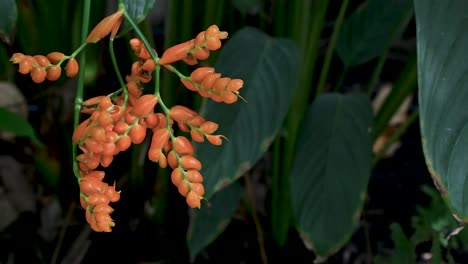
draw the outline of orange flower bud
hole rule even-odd
[[[105,213],[109,214],[113,212],[115,210],[107,204],[104,204],[102,203],[97,205],[92,209],[94,214],[101,213]]]
[[[116,142],[116,144],[117,148],[121,151],[124,151],[128,149],[131,145],[131,138],[127,135],[122,137]]]
[[[199,67],[191,73],[190,78],[193,82],[195,82],[199,83],[204,79],[207,74],[214,73],[214,68],[210,67]]]
[[[217,80],[221,77],[221,74],[219,73],[210,73],[212,74],[207,74],[203,79],[202,83],[201,84],[204,90],[205,89],[211,89],[214,85]]]
[[[33,67],[31,71],[31,75],[32,79],[35,83],[42,83],[46,78],[46,76],[47,74],[45,69],[41,67]]]
[[[202,132],[204,134],[211,134],[217,130],[219,125],[217,123],[210,121],[205,121],[204,123],[200,125],[200,132]]]
[[[51,63],[56,64],[64,59],[65,55],[63,53],[59,52],[52,52],[48,54],[47,57]]]
[[[212,25],[208,27],[206,31],[205,38],[217,37],[219,32],[219,27],[216,25]]]
[[[100,181],[102,181],[103,180],[105,176],[105,172],[103,171],[94,171],[90,172],[83,177],[83,179],[91,178],[95,178]]]
[[[106,131],[105,136],[106,134],[106,142],[109,143],[115,143],[119,138],[118,134],[116,132],[112,131]]]
[[[201,204],[201,197],[199,195],[192,191],[189,191],[186,197],[186,201],[189,207],[194,208],[200,208]]]
[[[229,92],[224,94],[223,95],[223,102],[227,104],[231,104],[236,102],[238,98],[238,97],[235,93]]]
[[[193,155],[194,153],[194,148],[192,144],[186,137],[182,136],[177,136],[173,141],[173,149],[180,155]]]
[[[92,138],[86,138],[84,142],[86,147],[94,153],[98,154],[102,152],[103,150],[103,145]]]
[[[200,196],[203,196],[205,192],[205,190],[203,184],[199,183],[193,183],[189,186],[191,187],[191,191],[195,192],[196,193]]]
[[[25,59],[19,63],[19,67],[18,71],[23,74],[27,74],[32,71],[32,66],[33,62],[31,60]]]
[[[227,85],[227,90],[233,92],[237,91],[243,87],[243,80],[241,79],[232,79]]]
[[[190,189],[190,186],[188,182],[184,181],[183,181],[177,186],[178,188],[178,190],[181,195],[185,197],[189,193]]]
[[[114,122],[121,120],[124,115],[126,111],[126,109],[120,105],[114,105],[114,106],[111,111],[109,111]]]
[[[46,56],[40,55],[34,55],[33,57],[41,67],[46,67],[50,65],[50,61],[49,60]]]
[[[168,132],[167,128],[159,128],[153,131],[152,139],[150,149],[162,149],[167,142],[169,141],[170,135],[169,130]]]
[[[184,106],[179,105],[175,105],[170,109],[169,114],[170,118],[178,122],[185,122],[197,115],[199,115],[195,111],[188,108]]]
[[[206,43],[205,45],[207,49],[214,51],[215,50],[219,50],[217,49],[221,48],[222,44],[219,38],[217,37],[209,37],[208,39],[207,37]]]
[[[11,62],[15,64],[17,64],[23,61],[25,57],[26,56],[22,53],[14,53],[10,59]]]
[[[120,26],[122,20],[123,10],[119,10],[113,14],[104,18],[104,19],[99,22],[89,34],[86,40],[87,43],[95,43],[97,42],[109,34],[111,34],[111,40],[113,40]]]
[[[178,158],[176,153],[174,152],[176,151],[170,151],[167,156],[167,160],[169,165],[172,169],[176,168],[178,165]]]
[[[146,127],[138,124],[135,124],[130,130],[128,134],[130,136],[132,143],[137,144],[139,144],[143,142],[146,136]]]
[[[107,168],[112,163],[114,156],[112,155],[102,155],[100,161],[101,166],[105,168]]]
[[[115,225],[109,214],[102,212],[100,213],[95,214],[96,224],[103,232],[111,232],[111,227],[115,226]]]
[[[61,67],[57,66],[52,66],[47,69],[47,71],[46,78],[50,81],[55,81],[59,79],[61,75]]]
[[[187,180],[192,183],[199,183],[203,182],[203,177],[199,171],[197,170],[187,170],[186,175]]]
[[[94,127],[91,131],[91,137],[96,141],[101,143],[106,141],[106,136],[105,134],[106,132],[104,128],[100,126],[96,126],[98,127]]]
[[[148,72],[152,72],[155,68],[155,64],[153,60],[151,59],[147,59],[143,64],[141,67],[141,69]]]
[[[197,49],[193,50],[192,54],[196,59],[203,60],[207,59],[210,55],[210,51],[208,49],[204,48],[195,48]]]
[[[213,145],[220,146],[218,145],[222,145],[222,138],[225,136],[219,135],[206,135],[207,140]]]
[[[216,91],[221,92],[225,91],[229,82],[231,81],[231,79],[227,77],[224,77],[217,79],[213,86]]]
[[[158,63],[163,65],[164,64],[169,64],[183,59],[187,57],[188,53],[194,46],[194,40],[189,40],[189,41],[182,43],[178,44],[167,49],[163,54]]]
[[[201,162],[197,159],[194,157],[190,155],[184,155],[179,159],[179,163],[181,167],[188,170],[189,169],[201,170],[202,166]]]
[[[113,131],[120,135],[125,134],[123,133],[127,132],[128,128],[128,124],[126,122],[120,121],[116,123],[113,128]]]
[[[79,66],[78,63],[75,58],[70,58],[67,63],[65,67],[67,77],[72,78],[76,76],[79,70]]]
[[[140,118],[143,118],[147,116],[152,113],[158,101],[158,97],[152,94],[147,94],[142,96],[136,101],[136,102],[134,106],[131,111],[132,114]]]
[[[183,173],[181,169],[180,168],[176,168],[172,171],[171,175],[171,179],[172,183],[176,186],[179,186],[182,182],[184,179]]]
[[[99,118],[98,116],[98,121],[100,125],[100,126],[105,127],[109,125],[113,124],[114,121],[113,120],[112,116],[109,112],[105,111],[100,111]]]
[[[151,113],[153,114],[148,115],[144,120],[149,128],[154,128],[158,126],[160,121],[159,116],[155,113]]]
[[[93,194],[100,193],[106,189],[107,185],[107,184],[95,178],[89,177],[85,178],[81,178],[79,182],[79,186],[80,192],[88,196],[92,195]]]
[[[200,32],[196,37],[195,40],[195,45],[198,46],[202,46],[204,44],[205,40],[205,31]]]
[[[109,156],[113,156],[115,152],[117,147],[116,147],[115,143],[103,143],[102,146],[102,155]]]
[[[110,202],[117,202],[120,198],[120,191],[116,191],[115,188],[115,182],[113,186],[107,186],[103,193],[105,195],[109,198]]]
[[[187,124],[193,127],[198,127],[206,121],[202,116],[198,115],[195,116],[187,121]]]
[[[190,80],[180,79],[182,83],[183,83],[185,87],[192,91],[196,91],[198,90]]]
[[[72,138],[73,142],[78,143],[79,141],[84,139],[89,132],[91,128],[89,127],[88,126],[89,122],[88,118],[87,120],[85,120],[78,125],[73,132],[73,134]]]
[[[204,135],[200,132],[192,129],[191,131],[190,129],[190,133],[192,140],[193,140],[197,142],[204,142]]]
[[[87,198],[87,204],[93,207],[97,205],[102,203],[107,204],[109,203],[109,200],[104,194],[98,193],[90,195]]]

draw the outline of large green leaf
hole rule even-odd
[[[11,41],[11,36],[15,27],[17,18],[17,10],[16,1],[14,0],[3,0],[1,1],[0,2],[0,38],[4,41],[8,43],[12,42]]]
[[[19,116],[19,115],[4,108],[0,107],[0,131],[4,131],[11,132],[19,136],[29,137],[38,143],[38,140],[34,131],[34,130],[28,121]]]
[[[246,28],[237,32],[227,43],[224,47],[215,66],[216,71],[232,78],[240,78],[244,80],[244,87],[239,91],[247,102],[239,101],[233,104],[216,103],[209,100],[201,113],[208,119],[220,124],[217,133],[225,135],[229,140],[221,146],[213,146],[207,143],[197,145],[197,152],[204,165],[202,172],[206,180],[205,184],[207,197],[234,180],[239,177],[255,163],[267,149],[280,128],[289,106],[295,87],[295,81],[299,56],[298,48],[289,40],[272,38],[258,30],[253,28]]]
[[[334,252],[349,239],[357,223],[371,170],[373,137],[372,133],[373,121],[372,107],[367,96],[360,94],[341,95],[337,94],[327,94],[317,98],[305,115],[297,143],[297,150],[291,174],[291,198],[296,225],[307,245],[311,246],[319,256],[326,256]]]
[[[191,260],[193,261],[199,252],[216,239],[224,230],[230,221],[236,210],[238,208],[241,196],[241,187],[239,183],[235,182],[215,194],[208,202],[208,204],[203,204],[200,210],[194,210],[191,218],[187,237],[187,241]]]
[[[156,0],[124,0],[122,1],[129,15],[133,20],[136,24],[138,24],[145,19],[149,12],[153,9],[154,5],[156,2]],[[121,36],[125,34],[132,29],[131,24],[127,21],[125,20],[123,25],[121,29],[119,31],[119,36]]]
[[[468,114],[467,108],[468,96],[468,35],[466,31],[468,24],[467,14],[468,6],[468,1],[462,0],[443,1],[429,0],[415,0],[417,35],[419,96],[420,119],[423,147],[427,164],[435,181],[443,195],[448,198],[449,204],[461,217],[468,218]]]
[[[357,10],[346,20],[341,29],[338,39],[336,50],[346,67],[355,66],[366,62],[382,54],[395,37],[399,35],[406,26],[413,14],[413,4],[411,0],[369,0],[365,6]]]

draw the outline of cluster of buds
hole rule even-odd
[[[130,39],[130,46],[138,59],[132,65],[130,74],[126,76],[126,85],[119,91],[106,96],[98,96],[82,102],[80,113],[89,115],[74,130],[72,139],[82,152],[76,157],[75,170],[80,189],[80,204],[86,212],[86,219],[93,230],[100,232],[110,232],[115,224],[110,215],[114,209],[108,204],[120,200],[120,191],[116,191],[116,184],[110,185],[104,182],[105,173],[102,169],[110,166],[116,155],[130,148],[132,144],[140,144],[145,140],[148,130],[152,132],[151,144],[147,153],[149,160],[158,163],[161,168],[172,168],[171,180],[191,208],[199,208],[205,192],[201,170],[203,165],[195,156],[195,149],[191,141],[202,142],[206,141],[217,146],[222,145],[224,136],[212,134],[218,129],[218,124],[206,120],[195,111],[184,106],[176,105],[168,109],[163,103],[158,91],[153,94],[143,94],[143,86],[152,80],[152,74],[155,69],[162,66],[177,73],[186,87],[218,102],[233,103],[240,97],[238,91],[244,85],[242,80],[223,77],[212,68],[202,67],[195,70],[189,77],[182,75],[169,64],[181,60],[190,65],[194,65],[210,56],[210,51],[218,50],[222,45],[221,40],[228,38],[228,33],[220,30],[216,25],[212,25],[205,31],[200,32],[196,38],[168,48],[159,59],[155,50],[149,51],[141,39],[136,38]],[[30,74],[34,82],[40,83],[46,80],[54,81],[60,78],[62,70],[60,65],[68,59],[65,69],[66,75],[71,78],[76,76],[80,68],[74,57],[77,50],[71,57],[59,52],[52,52],[46,56],[40,55],[30,56],[19,53],[14,53],[10,60],[19,66],[19,73]],[[95,43],[109,35],[112,42],[121,24],[125,10],[121,9],[99,22],[87,37],[86,43]],[[176,123],[180,131],[191,136],[175,135],[173,127]],[[163,112],[154,112],[159,102]]]
[[[224,31],[220,31],[217,25],[211,25],[207,30],[199,33],[195,38],[180,44],[178,44],[167,49],[163,54],[161,58],[158,63],[162,65],[169,64],[178,61],[182,60],[189,65],[194,65],[198,63],[198,60],[203,60],[207,59],[210,55],[210,51],[218,50],[222,45],[221,40],[228,38],[228,33]]]
[[[14,53],[10,59],[11,62],[15,64],[19,64],[19,68],[18,71],[23,74],[30,74],[32,80],[36,83],[43,83],[46,79],[50,81],[55,81],[59,79],[62,73],[61,64],[64,60],[69,59],[65,67],[66,75],[71,78],[75,77],[79,70],[79,66],[75,58],[66,56],[62,53],[58,52],[51,52],[47,56],[41,55],[36,55],[32,56],[19,53]]]
[[[115,192],[115,184],[111,187],[102,182],[104,172],[95,170],[100,166],[105,168],[110,165],[117,154],[128,149],[132,143],[139,144],[145,139],[147,128],[153,128],[158,125],[160,116],[153,111],[158,99],[153,95],[144,95],[135,99],[135,105],[127,104],[118,96],[114,103],[109,96],[99,96],[84,101],[82,113],[91,114],[88,118],[78,125],[73,134],[73,140],[83,152],[76,157],[79,167],[79,178],[81,197],[81,205],[86,211],[86,218],[92,228],[96,231],[109,231],[113,223],[109,215],[113,209],[107,205],[120,199],[120,192]],[[107,219],[107,225],[102,222]],[[105,230],[103,226],[109,227]],[[102,208],[107,208],[104,212]],[[108,216],[103,217],[104,213]]]
[[[237,99],[239,96],[239,91],[243,86],[243,80],[239,79],[233,79],[226,77],[221,77],[221,74],[215,72],[214,68],[210,67],[199,67],[191,73],[190,78],[181,78],[181,81],[187,89],[194,91],[197,91],[201,96],[209,98],[216,102],[223,102],[227,104],[231,104],[237,101]]]

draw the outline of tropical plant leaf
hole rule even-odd
[[[367,5],[356,10],[344,23],[339,34],[336,50],[346,67],[352,67],[366,62],[382,54],[392,41],[403,31],[413,14],[413,4],[411,0],[395,0],[391,1],[385,0],[368,0]]]
[[[125,6],[128,13],[135,23],[138,24],[143,21],[148,14],[153,8],[156,2],[156,0],[124,0],[122,1]],[[122,27],[119,31],[119,32],[118,36],[122,36],[128,32],[132,29],[131,24],[127,22],[125,19]]]
[[[444,1],[426,0],[415,0],[415,7],[417,31],[418,67],[420,120],[423,147],[427,164],[435,182],[450,206],[460,217],[468,219],[468,187],[466,183],[468,179],[468,112],[466,107],[468,100],[468,63],[466,59],[468,55],[467,47],[468,43],[466,11],[468,7],[468,2],[463,0]]]
[[[11,42],[11,37],[13,33],[16,23],[18,13],[17,10],[16,1],[14,0],[3,0],[1,1],[0,2],[0,37],[4,42],[9,43]]]
[[[21,137],[28,137],[37,142],[39,142],[33,129],[29,122],[17,114],[7,109],[0,107],[0,131],[4,131],[11,132]]]
[[[373,137],[372,133],[373,121],[372,107],[368,97],[362,94],[341,95],[337,94],[327,94],[317,98],[307,111],[297,142],[297,149],[291,175],[291,197],[296,226],[305,242],[320,256],[327,256],[333,253],[349,239],[358,221],[371,170]]]
[[[225,185],[239,177],[255,163],[267,149],[281,127],[295,89],[295,82],[299,57],[298,49],[293,42],[289,40],[272,38],[258,30],[253,28],[246,28],[237,32],[227,43],[223,49],[215,66],[215,70],[225,76],[244,79],[244,86],[240,91],[241,96],[245,98],[247,103],[239,99],[235,104],[229,105],[208,101],[201,113],[206,119],[219,123],[219,129],[216,133],[225,135],[229,140],[221,146],[213,146],[207,143],[197,145],[198,158],[205,164],[202,171],[205,179],[206,197],[208,197]]]
[[[187,241],[191,260],[193,261],[197,254],[217,238],[226,228],[239,205],[241,196],[241,187],[239,183],[235,182],[213,195],[211,199],[208,200],[208,204],[204,203],[200,210],[194,210],[190,222],[189,229],[187,235]]]

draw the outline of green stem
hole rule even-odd
[[[86,44],[82,44],[78,50],[82,52],[79,59],[79,64],[82,69],[78,74],[77,89],[75,100],[74,115],[74,129],[78,126],[80,117],[81,104],[83,100],[84,80],[85,69],[86,63],[86,50],[81,51],[82,47],[83,49]],[[83,15],[82,29],[81,34],[81,39],[82,43],[86,43],[85,42],[88,32],[89,25],[90,7],[90,0],[84,0]],[[76,178],[79,179],[80,175],[78,163],[76,160],[77,152],[77,145],[72,141],[73,170]],[[75,51],[72,55],[75,54],[76,57]]]
[[[126,85],[118,67],[118,64],[116,58],[114,48],[114,44],[113,46],[114,41],[110,39],[109,44],[109,49],[112,63],[116,74],[121,87],[121,88],[125,90]]]
[[[74,57],[72,58],[76,57],[76,55],[80,53],[87,45],[88,43],[83,40],[83,42],[80,47],[71,54],[70,57]],[[86,38],[86,35],[85,36]]]
[[[145,36],[141,31],[137,25],[128,13],[126,9],[122,9],[124,10],[123,15],[125,18],[130,24],[135,32],[142,41],[145,46],[147,49],[151,57],[155,62],[156,65],[159,60],[159,58],[154,51],[152,47]]]
[[[412,113],[411,114],[406,120],[395,132],[387,141],[380,151],[377,153],[373,160],[373,164],[375,165],[385,154],[388,150],[396,141],[400,139],[402,135],[406,132],[410,125],[414,123],[414,122],[418,117],[420,112],[416,111]]]
[[[327,78],[329,69],[333,55],[335,46],[337,41],[338,37],[344,18],[345,12],[348,6],[349,0],[344,0],[342,4],[337,18],[335,23],[333,32],[330,39],[325,58],[317,88],[316,97],[320,95],[324,91],[325,87],[325,83]]]
[[[367,86],[367,95],[370,96],[371,96],[373,91],[374,91],[376,85],[379,77],[381,73],[385,62],[388,55],[388,47],[380,57],[377,65],[375,69],[372,74],[371,78]]]

